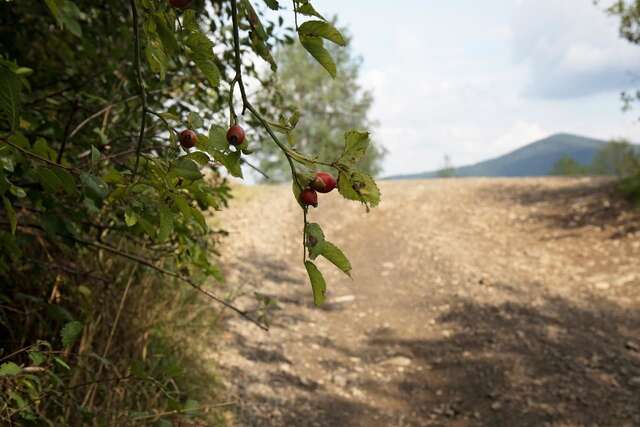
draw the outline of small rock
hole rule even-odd
[[[403,356],[397,356],[386,360],[382,362],[382,365],[389,365],[399,367],[407,367],[411,365],[412,363],[411,359],[408,358]]]
[[[498,410],[502,408],[502,404],[499,402],[495,402],[491,405],[491,409],[496,410]]]
[[[640,352],[640,346],[636,343],[631,341],[627,341],[625,344],[625,347],[629,350],[635,351],[636,352]]]
[[[599,282],[595,284],[594,287],[599,290],[608,290],[610,287],[609,283],[605,282]]]
[[[332,382],[339,387],[345,387],[347,383],[347,379],[343,376],[335,374],[334,374],[332,378]]]
[[[634,377],[630,379],[629,378],[628,384],[632,386],[639,387],[640,387],[640,377]]]

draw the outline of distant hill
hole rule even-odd
[[[521,148],[499,157],[467,166],[455,168],[455,176],[460,177],[511,177],[544,176],[549,175],[555,163],[564,156],[568,155],[578,162],[584,165],[590,164],[597,152],[607,141],[569,134],[555,134],[544,139],[529,144]],[[387,177],[387,179],[416,179],[437,177],[437,171],[416,174]]]

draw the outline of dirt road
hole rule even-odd
[[[328,304],[321,309],[314,308],[301,254],[301,216],[287,186],[245,188],[222,220],[230,233],[224,256],[230,289],[252,296],[255,291],[278,299],[280,309],[274,313],[269,334],[229,314],[223,344],[216,355],[226,378],[228,396],[241,402],[232,416],[238,426],[640,426],[640,215],[627,213],[602,181],[551,179],[475,179],[382,182],[383,204],[368,214],[358,205],[341,200],[336,193],[321,198],[321,207],[311,213],[311,220],[322,223],[327,237],[344,249],[354,266],[352,281],[326,263],[322,267],[329,285]],[[237,302],[245,307],[255,306],[255,300],[242,296]]]

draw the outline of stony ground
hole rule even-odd
[[[345,250],[354,267],[352,281],[328,264],[322,266],[329,285],[328,302],[322,309],[313,308],[311,292],[301,260],[301,215],[287,186],[245,188],[222,220],[230,233],[224,256],[230,287],[243,307],[255,306],[254,291],[278,300],[279,310],[273,312],[268,334],[228,313],[223,344],[216,355],[226,378],[228,398],[241,402],[232,412],[233,425],[247,426],[640,426],[640,215],[627,211],[605,181],[546,179],[465,179],[381,183],[384,203],[367,215],[363,207],[341,200],[336,193],[321,197],[321,207],[311,213],[311,220],[322,223],[327,237]]]

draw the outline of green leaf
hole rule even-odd
[[[320,251],[325,240],[324,234],[319,224],[315,223],[309,223],[306,228],[307,240],[305,242],[309,250],[309,255],[311,259],[315,259],[321,252]]]
[[[229,145],[226,136],[226,130],[220,126],[216,125],[212,125],[209,130],[209,140],[208,151],[212,156],[217,151],[223,151],[227,149]]]
[[[310,279],[313,292],[314,303],[317,307],[321,305],[325,302],[326,294],[326,283],[324,278],[321,273],[317,268],[313,262],[309,261],[305,261],[305,267]]]
[[[191,180],[196,180],[202,177],[199,166],[192,160],[182,157],[175,162],[171,170],[171,173],[176,176],[185,178]]]
[[[22,98],[22,84],[20,78],[8,67],[0,64],[0,119],[3,119],[7,121],[10,129],[14,129],[18,127],[20,120],[20,110]]]
[[[373,178],[368,175],[361,172],[355,172],[348,174],[344,172],[340,172],[338,179],[338,189],[340,194],[345,198],[351,200],[360,201],[365,204],[374,207],[379,204],[381,195],[379,190]]]
[[[277,0],[265,0],[266,5],[271,9],[274,10],[278,10],[279,8],[279,4]]]
[[[92,167],[96,168],[101,158],[101,154],[99,150],[93,145],[91,147],[91,161]]]
[[[75,179],[69,172],[64,169],[60,168],[52,169],[62,184],[64,190],[68,195],[72,196],[77,194],[76,184]]]
[[[320,254],[342,271],[349,276],[352,268],[349,260],[340,249],[329,241],[324,241],[321,245]]]
[[[6,362],[1,365],[0,366],[0,377],[7,376],[15,376],[19,374],[22,370],[18,365],[12,362]]]
[[[153,16],[156,26],[156,30],[163,47],[163,48],[167,55],[172,56],[176,55],[180,49],[175,37],[175,33],[174,29],[169,26],[166,21],[161,14],[154,14]]]
[[[146,45],[145,50],[145,54],[148,62],[152,71],[159,74],[161,79],[164,80],[168,66],[168,58],[165,52],[162,48],[159,40],[155,39],[149,39]]]
[[[234,152],[227,153],[221,152],[214,152],[214,159],[222,164],[232,176],[243,178],[241,167],[241,153],[238,151]]]
[[[80,180],[83,185],[86,192],[89,197],[100,200],[104,199],[108,194],[109,190],[107,184],[100,178],[96,176],[85,173],[80,174]]]
[[[64,189],[64,184],[56,174],[48,167],[38,167],[35,171],[39,181],[45,190],[46,191],[51,193],[55,193],[60,190]]]
[[[242,0],[241,5],[248,20],[252,29],[256,32],[257,36],[263,40],[267,40],[267,35],[261,22],[255,10],[252,5],[250,0]]]
[[[170,236],[173,231],[174,222],[173,219],[173,214],[169,208],[165,205],[160,207],[159,211],[160,225],[159,223],[158,240],[160,241],[164,241]]]
[[[321,37],[341,46],[346,46],[346,41],[340,32],[331,24],[325,21],[312,20],[305,22],[298,27],[298,32],[302,38],[302,36],[315,37]]]
[[[319,18],[325,20],[325,18],[315,10],[315,8],[310,4],[312,3],[306,3],[298,8],[298,13],[300,13],[307,16],[314,16]]]
[[[124,212],[125,223],[128,227],[132,227],[137,224],[138,220],[138,217],[135,211],[128,209]]]
[[[10,201],[7,197],[4,196],[2,197],[3,201],[4,209],[7,215],[9,221],[12,234],[15,235],[15,233],[17,225],[17,219],[15,211]]]
[[[61,335],[63,347],[67,348],[73,345],[81,334],[84,327],[83,323],[78,321],[72,321],[65,324],[61,331]]]
[[[46,358],[41,352],[35,351],[31,351],[27,353],[30,359],[35,366],[38,366],[42,364],[46,359]]]
[[[208,155],[201,151],[194,151],[184,156],[184,158],[192,160],[202,166],[206,166],[210,161],[210,159]]]
[[[197,66],[202,72],[210,83],[212,87],[218,87],[220,80],[220,73],[216,65],[213,53],[213,43],[209,40],[207,36],[197,29],[187,37],[186,42],[191,51],[191,57]]]
[[[325,68],[330,75],[334,78],[336,77],[336,65],[329,52],[324,47],[323,41],[320,37],[300,35],[300,41],[303,46],[316,60],[321,65]]]
[[[82,13],[74,3],[68,0],[45,0],[45,2],[61,28],[65,28],[78,37],[82,37],[82,31],[78,19],[82,17]]]
[[[257,36],[255,32],[250,32],[250,38],[253,50],[263,59],[270,64],[271,70],[275,72],[277,69],[277,64],[274,59],[268,46],[261,38]]]
[[[203,120],[198,113],[191,111],[188,116],[188,120],[191,129],[197,129],[201,128],[205,125],[204,124]]]
[[[64,368],[68,370],[70,370],[71,369],[69,365],[63,360],[59,357],[53,357],[54,362],[55,362]]]
[[[343,152],[339,160],[338,161],[343,164],[350,167],[354,166],[359,161],[364,157],[369,146],[370,141],[368,132],[349,131],[345,133],[345,144]]]

